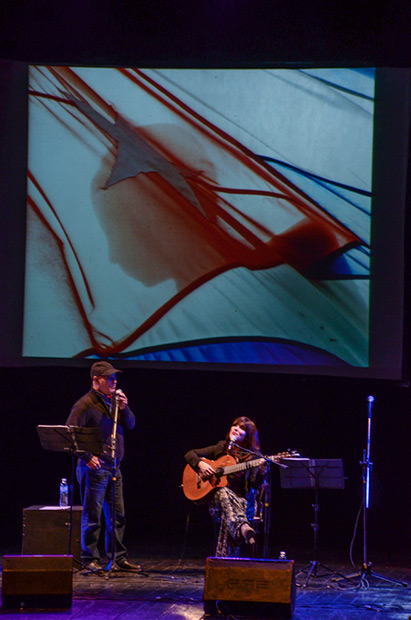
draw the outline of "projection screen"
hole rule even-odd
[[[403,229],[406,174],[408,72],[399,70],[298,68],[292,69],[159,69],[29,66],[28,97],[27,206],[22,359],[87,359],[97,357],[127,360],[133,363],[319,373],[355,376],[401,376],[402,359],[403,263]],[[393,111],[403,109],[400,122]]]

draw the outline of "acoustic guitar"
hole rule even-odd
[[[224,455],[215,461],[207,459],[202,459],[213,467],[216,473],[211,479],[203,480],[198,472],[194,471],[188,463],[183,472],[182,488],[184,493],[187,498],[194,501],[198,501],[206,499],[208,495],[218,488],[227,486],[228,482],[227,477],[238,472],[246,470],[260,465],[265,462],[265,459],[260,458],[238,463],[237,463],[232,455]],[[273,462],[278,462],[280,458],[299,457],[298,452],[282,452],[265,458]]]

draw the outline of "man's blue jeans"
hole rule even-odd
[[[112,509],[113,486],[114,484],[115,524],[115,536],[114,555],[115,561],[119,562],[126,557],[127,551],[123,543],[125,523],[122,476],[119,468],[117,468],[114,482],[111,469],[90,470],[85,463],[79,462],[76,473],[80,488],[81,501],[83,508],[81,522],[81,539],[82,559],[85,564],[95,560],[100,561],[99,542],[102,526],[102,517],[104,517],[105,529],[105,551],[108,559],[111,560],[113,544]]]

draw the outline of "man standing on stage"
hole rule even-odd
[[[137,572],[141,571],[141,567],[130,563],[127,558],[127,550],[123,543],[125,520],[122,477],[120,466],[124,453],[124,444],[123,427],[130,430],[135,427],[135,417],[128,405],[128,399],[122,391],[117,389],[117,373],[122,372],[105,361],[97,361],[91,367],[90,373],[92,382],[90,391],[75,403],[66,422],[67,426],[96,427],[100,428],[103,450],[101,454],[95,455],[90,453],[82,455],[78,460],[77,477],[80,487],[80,495],[83,508],[81,523],[81,550],[83,562],[89,570],[102,570],[98,546],[102,525],[102,512],[105,520],[105,548],[109,563],[108,568],[118,567],[122,570]],[[116,469],[113,469],[111,442],[114,424],[114,412],[118,404],[118,421],[116,434],[115,453]],[[113,485],[115,501],[115,523],[114,558],[112,558],[113,542],[112,509]]]

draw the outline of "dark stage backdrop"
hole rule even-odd
[[[164,549],[172,547],[176,553],[182,550],[188,512],[190,516],[187,544],[190,550],[212,550],[212,526],[206,510],[187,501],[180,487],[185,452],[191,448],[208,445],[223,437],[235,416],[242,414],[254,418],[260,430],[263,450],[267,455],[293,447],[310,458],[342,458],[347,479],[345,490],[320,492],[320,546],[348,556],[349,545],[362,495],[361,468],[359,464],[366,444],[368,406],[367,396],[374,395],[371,458],[374,464],[371,480],[371,504],[369,512],[369,559],[405,557],[409,544],[409,513],[407,421],[410,407],[410,390],[398,384],[335,379],[226,373],[161,371],[128,369],[121,377],[120,385],[128,395],[138,420],[136,429],[126,435],[126,455],[123,464],[128,523],[127,538],[130,545],[157,540]],[[22,368],[0,370],[0,378],[4,393],[1,421],[2,451],[2,486],[1,543],[4,548],[21,544],[22,508],[37,504],[57,505],[59,479],[70,476],[71,460],[69,456],[43,451],[37,436],[36,424],[63,424],[73,402],[89,388],[88,373],[86,369]],[[312,496],[311,492],[281,489],[278,470],[273,466],[273,495],[270,544],[273,558],[283,546],[292,553],[303,550],[309,558],[312,544]],[[362,560],[362,535],[360,526],[355,549],[357,562]]]

